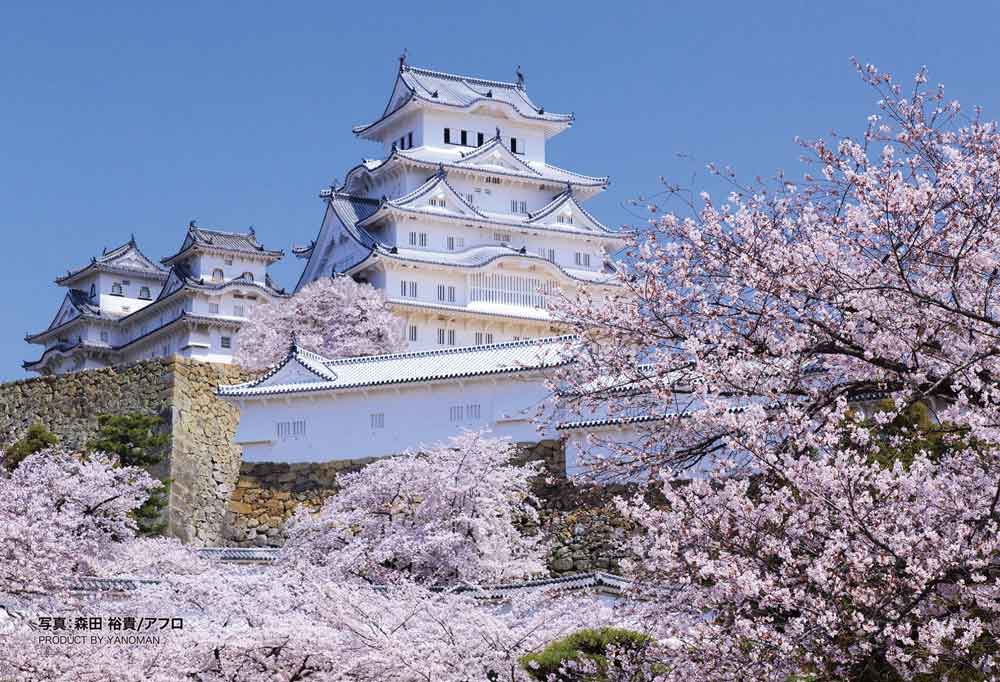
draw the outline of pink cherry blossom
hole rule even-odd
[[[348,277],[336,277],[317,280],[305,286],[288,300],[276,299],[272,304],[255,306],[249,319],[242,327],[237,337],[236,363],[248,369],[262,369],[280,360],[286,353],[293,339],[303,348],[330,357],[348,357],[396,352],[404,349],[403,321],[391,312],[382,292],[367,284],[358,283]]]

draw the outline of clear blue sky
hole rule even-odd
[[[687,181],[709,161],[732,164],[739,173],[769,175],[779,168],[799,175],[794,137],[860,129],[875,103],[848,63],[852,54],[908,77],[923,64],[965,105],[981,103],[992,118],[997,112],[1000,5],[948,5],[937,2],[541,2],[326,2],[4,2],[0,7],[0,231],[2,235],[3,323],[0,335],[0,380],[21,377],[20,362],[39,353],[23,342],[23,333],[47,327],[62,297],[52,278],[135,233],[146,255],[161,257],[177,248],[190,218],[206,226],[243,230],[252,223],[267,246],[285,249],[315,237],[323,210],[316,193],[377,147],[353,138],[350,127],[380,115],[394,78],[398,55],[405,46],[414,65],[508,80],[522,64],[532,98],[551,110],[576,112],[577,124],[550,144],[551,161],[585,173],[611,175],[611,189],[589,205],[611,226],[633,220],[621,202],[656,188],[659,176]],[[293,286],[301,263],[290,256],[274,270],[279,283]]]

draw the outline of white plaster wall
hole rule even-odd
[[[188,261],[195,278],[204,278],[206,283],[214,283],[213,274],[216,269],[222,269],[224,282],[239,277],[245,272],[250,272],[256,281],[263,283],[266,277],[267,265],[263,260],[244,257],[234,254],[227,256],[208,254],[199,254]],[[232,265],[226,264],[226,258],[232,258]]]
[[[523,146],[524,154],[517,154],[526,161],[545,162],[545,135],[542,126],[500,116],[468,113],[463,109],[454,112],[434,111],[425,111],[420,124],[423,129],[421,138],[426,146],[443,149],[456,148],[465,151],[473,149],[477,146],[477,132],[483,132],[485,142],[494,137],[499,126],[504,144],[509,148],[510,137],[517,137],[519,151]],[[444,142],[444,130],[447,126],[452,132],[451,138],[453,143],[460,141],[460,133],[463,129],[468,131],[468,147],[452,144],[447,146]]]
[[[547,398],[548,392],[540,376],[511,375],[490,380],[474,379],[462,381],[400,385],[367,391],[357,390],[272,397],[266,400],[255,399],[240,401],[240,421],[234,441],[242,447],[245,461],[318,462],[394,454],[406,449],[442,442],[462,431],[489,428],[494,435],[511,438],[516,441],[534,441],[547,436],[539,434],[531,422],[535,407]],[[278,440],[277,422],[306,421],[306,436],[299,439]],[[451,420],[450,407],[460,405],[467,409],[468,404],[480,404],[480,419]],[[376,412],[384,415],[384,428],[371,428],[371,416]]]

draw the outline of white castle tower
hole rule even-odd
[[[381,143],[383,160],[366,160],[349,171],[342,185],[320,192],[327,207],[319,235],[309,246],[292,250],[308,260],[297,287],[322,277],[345,274],[384,290],[395,311],[405,319],[411,349],[488,344],[560,333],[546,309],[549,296],[557,289],[570,291],[580,284],[600,288],[613,277],[609,256],[622,248],[625,235],[611,231],[583,208],[583,203],[608,187],[608,178],[588,176],[565,170],[546,162],[546,140],[572,126],[573,115],[549,112],[530,100],[519,68],[515,83],[479,79],[411,67],[403,59],[386,109],[376,121],[353,129],[360,138]]]
[[[238,330],[254,306],[288,296],[271,281],[267,268],[282,257],[283,252],[265,249],[257,240],[253,228],[247,233],[227,232],[197,227],[192,220],[178,252],[156,263],[144,254],[133,239],[94,258],[89,263],[54,280],[68,290],[54,318],[45,330],[25,336],[27,342],[44,347],[39,358],[23,363],[23,368],[46,376],[172,356],[224,363],[232,362]]]

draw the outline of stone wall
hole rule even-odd
[[[284,524],[298,506],[303,506],[316,511],[326,498],[337,491],[337,474],[358,470],[374,460],[369,458],[319,463],[242,463],[235,488],[229,500],[225,517],[224,542],[231,546],[278,547],[285,539]]]
[[[581,491],[565,481],[565,451],[560,441],[518,444],[524,460],[543,462],[542,475],[536,480],[535,493],[542,502],[540,531],[552,539],[548,561],[549,567],[555,574],[597,570],[615,570],[622,555],[627,526],[613,508],[603,491]],[[233,546],[279,547],[285,539],[284,524],[297,508],[318,509],[325,499],[337,491],[337,475],[361,469],[372,459],[357,459],[323,463],[279,464],[275,463],[242,463],[237,484],[228,504],[223,535],[225,544]]]
[[[251,375],[237,366],[176,359],[165,379],[170,386],[171,431],[170,476],[172,480],[170,498],[169,533],[184,541],[200,546],[214,546],[223,544],[223,526],[227,502],[235,489],[241,462],[241,449],[233,443],[239,416],[239,409],[215,397],[214,392],[217,385],[237,383],[248,380]]]
[[[71,448],[83,448],[96,432],[98,415],[139,413],[163,418],[163,430],[171,435],[165,464],[155,474],[172,479],[168,511],[168,532],[185,541],[200,545],[220,544],[226,502],[235,486],[241,451],[232,444],[239,411],[213,396],[217,384],[244,381],[250,376],[238,367],[171,358],[50,377],[40,377],[0,385],[0,435],[19,435],[34,422],[39,422],[59,436],[62,443]]]

